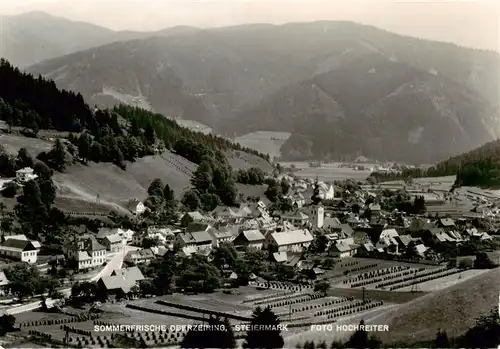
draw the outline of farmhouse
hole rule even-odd
[[[122,250],[123,246],[123,241],[121,237],[117,234],[112,234],[114,235],[109,235],[102,239],[100,242],[106,247],[107,251],[113,252],[117,252]]]
[[[258,230],[247,230],[240,233],[233,242],[233,244],[237,249],[252,248],[258,249],[262,249],[265,239],[262,233]]]
[[[218,248],[222,243],[227,243],[231,242],[234,238],[233,234],[232,233],[229,229],[224,228],[216,229],[212,228],[209,232],[213,239],[213,246],[214,248]]]
[[[306,229],[301,229],[299,230],[290,231],[282,232],[276,232],[268,234],[266,241],[266,246],[271,249],[275,249],[277,252],[281,252],[285,251],[290,252],[301,252],[309,246],[313,240],[313,237],[310,232]]]
[[[308,222],[309,218],[309,216],[302,212],[297,210],[295,213],[291,214],[286,213],[281,215],[281,221],[287,221],[296,226],[303,226]]]
[[[38,176],[35,174],[33,169],[29,167],[26,167],[16,171],[16,180],[21,183],[28,182],[28,181],[36,179]]]
[[[190,232],[182,233],[178,235],[176,240],[181,247],[196,247],[197,249],[201,249],[208,248],[212,246],[213,240],[212,236],[206,231],[199,231],[195,232]]]
[[[112,272],[110,276],[102,277],[98,282],[98,287],[105,291],[109,294],[115,295],[119,297],[123,297],[131,292],[135,286],[138,286],[138,281],[144,280],[144,276],[138,267],[127,268],[117,269]]]
[[[32,241],[28,240],[26,236],[22,235],[15,235],[13,236],[6,236],[4,241],[0,245],[0,255],[13,259],[32,264],[37,262],[37,256],[41,246],[38,241]]]
[[[128,252],[124,259],[124,261],[125,261],[134,265],[142,264],[146,264],[150,263],[154,258],[155,260],[155,255],[152,250],[153,249],[141,249],[137,250]]]
[[[350,244],[343,242],[340,242],[333,244],[330,248],[328,252],[330,256],[337,258],[343,258],[355,256],[359,247],[359,246],[355,244]]]

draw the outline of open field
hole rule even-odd
[[[205,134],[209,134],[212,133],[212,128],[200,122],[193,120],[175,119],[176,123],[183,127],[187,128],[195,132],[200,132]]]
[[[378,319],[373,323],[382,324],[388,324],[391,332],[380,334],[381,339],[388,343],[400,341],[433,340],[436,332],[440,328],[446,330],[449,336],[456,336],[462,334],[471,327],[475,325],[476,318],[487,313],[498,305],[498,291],[500,287],[500,268],[497,268],[445,289],[433,292],[406,304],[400,306],[396,311],[388,313]]]
[[[271,159],[275,157],[281,157],[281,146],[287,141],[291,134],[287,132],[257,131],[256,132],[250,133],[242,136],[236,137],[234,141],[240,144],[245,147],[256,150],[262,153],[270,155]]]
[[[351,168],[340,167],[340,163],[333,163],[323,164],[319,167],[310,167],[308,162],[280,162],[281,165],[288,168],[294,165],[296,169],[294,173],[297,177],[304,178],[317,178],[321,181],[330,182],[338,180],[352,179],[361,181],[367,179],[371,172],[368,170],[355,170]]]
[[[0,144],[4,147],[7,152],[13,155],[17,155],[18,151],[23,147],[27,149],[30,155],[36,157],[40,153],[44,151],[48,151],[52,148],[53,144],[52,142],[40,139],[34,138],[25,137],[12,134],[0,134]]]
[[[226,151],[226,156],[230,165],[234,170],[247,169],[254,167],[260,168],[264,172],[268,173],[272,172],[273,168],[270,163],[258,156],[241,151]]]

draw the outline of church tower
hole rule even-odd
[[[309,218],[310,216],[310,221],[314,227],[318,228],[322,228],[324,224],[324,207],[320,204],[316,204],[318,205],[312,205],[309,207],[310,211]]]

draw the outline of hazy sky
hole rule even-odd
[[[444,41],[450,41],[464,46],[493,49],[500,52],[500,25],[500,0],[450,1],[441,1],[349,0],[0,0],[0,14],[15,14],[28,11],[38,10],[75,20],[89,22],[117,30],[155,30],[177,25],[189,25],[203,27],[222,26],[246,23],[283,23],[295,21],[333,20],[348,20],[377,26],[398,33]]]

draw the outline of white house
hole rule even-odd
[[[210,228],[209,233],[213,239],[213,246],[214,248],[218,248],[222,243],[227,243],[232,242],[235,238],[230,230],[224,227],[223,227],[219,229]]]
[[[17,235],[13,236],[9,236],[5,237],[5,241],[0,244],[0,255],[17,260],[31,264],[36,263],[38,254],[41,246],[38,241],[31,241],[23,235]]]
[[[377,249],[381,248],[382,249],[386,252],[388,253],[397,254],[399,253],[399,244],[396,238],[400,236],[399,235],[395,229],[386,229],[384,230],[383,230],[376,245]]]
[[[334,188],[332,184],[327,184],[323,182],[320,182],[318,183],[319,187],[319,195],[321,199],[326,200],[330,200],[334,199],[335,195],[334,194]]]
[[[35,173],[34,175],[34,171],[33,169],[29,167],[26,167],[16,171],[16,180],[22,183],[35,179],[38,177]]]
[[[276,232],[268,234],[266,238],[266,246],[269,248],[274,248],[278,252],[286,251],[289,252],[301,252],[309,246],[313,240],[313,237],[310,232],[306,229],[301,229],[297,230],[281,232]]]
[[[99,243],[94,236],[88,235],[80,236],[76,241],[67,245],[64,249],[68,258],[73,259],[77,262],[78,269],[81,270],[93,268],[100,266],[107,262],[107,254],[106,247]]]
[[[0,271],[0,295],[5,295],[7,286],[9,283],[9,281],[6,276],[4,272],[2,271]]]

